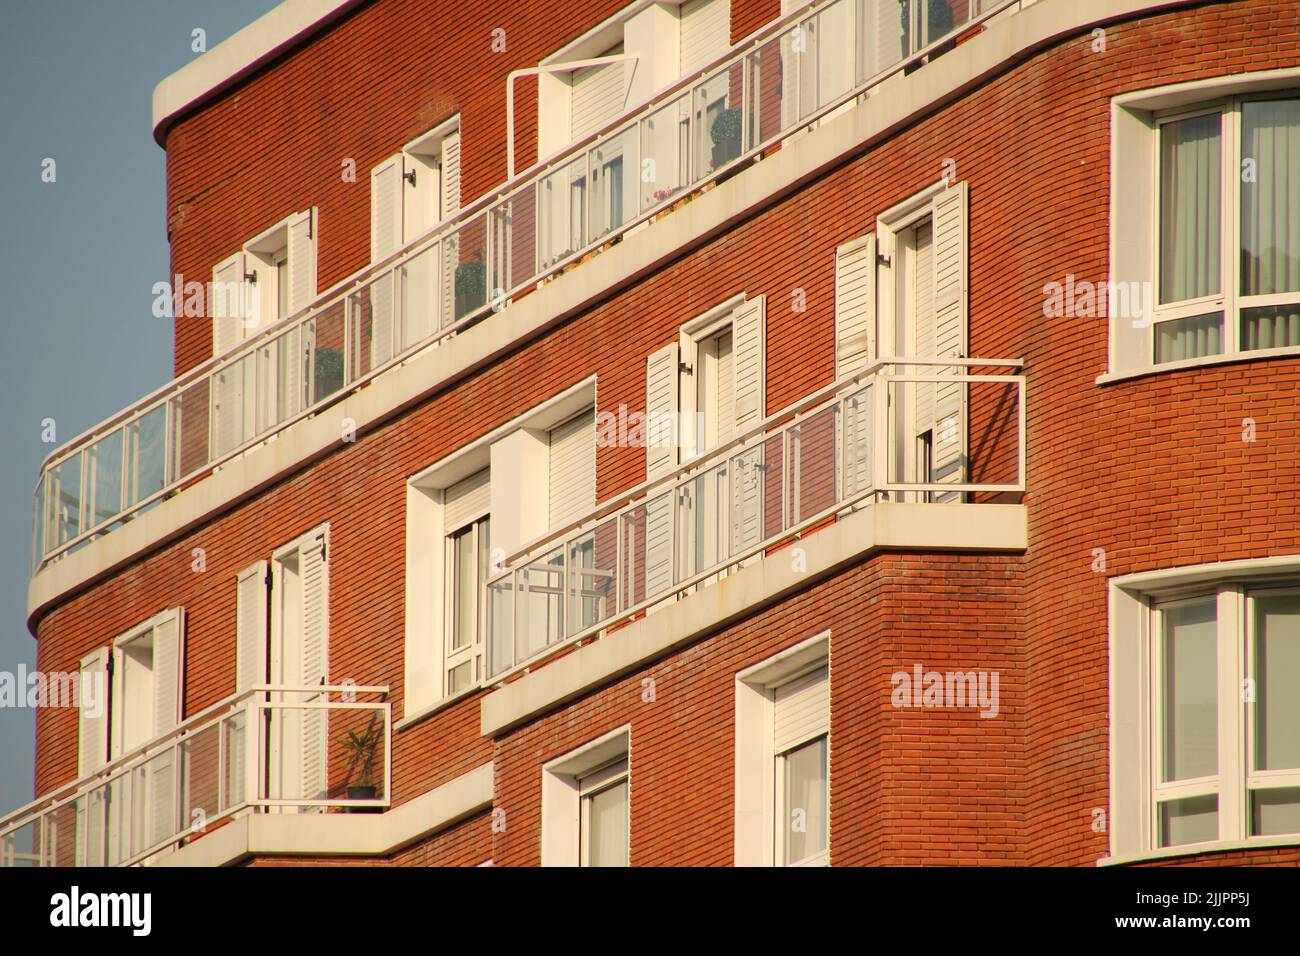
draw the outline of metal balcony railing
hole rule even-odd
[[[804,399],[708,453],[601,506],[590,515],[526,547],[487,582],[489,678],[498,678],[563,642],[577,640],[633,618],[664,601],[705,586],[771,549],[850,509],[877,498],[916,502],[987,502],[1025,489],[1024,375],[987,369],[1020,369],[1020,360],[900,358],[880,361],[864,371]]]
[[[89,775],[0,818],[0,866],[120,866],[136,864],[193,839],[240,812],[297,813],[388,807],[391,790],[391,706],[385,699],[389,689],[382,686],[335,686],[295,687],[264,685],[233,695]]]
[[[1014,0],[831,0],[798,10],[764,27],[706,68],[677,82],[644,105],[502,185],[384,260],[333,286],[302,311],[256,333],[233,351],[211,359],[73,440],[46,458],[34,495],[33,570],[117,528],[236,455],[364,384],[383,370],[520,298],[548,278],[747,162],[761,159],[769,147],[944,48],[956,34],[1020,2]]]

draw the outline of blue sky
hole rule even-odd
[[[35,642],[26,630],[26,590],[30,575],[31,496],[41,459],[55,446],[41,443],[42,419],[54,418],[60,444],[171,379],[173,334],[169,320],[152,317],[153,284],[169,278],[165,199],[165,155],[152,139],[151,100],[155,84],[199,55],[192,50],[194,29],[204,29],[208,49],[276,6],[273,0],[6,0],[0,4],[0,292],[0,320],[7,330],[7,345],[0,353],[0,448],[0,672],[35,668]],[[0,708],[0,815],[33,798],[34,714],[25,708]],[[42,182],[42,163],[54,158],[56,182]]]

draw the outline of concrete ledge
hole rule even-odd
[[[481,733],[493,738],[530,718],[561,705],[700,636],[746,616],[792,592],[806,588],[844,566],[881,550],[1016,552],[1028,548],[1027,508],[1020,504],[914,504],[879,502],[868,506],[798,542],[805,553],[805,570],[794,570],[790,549],[783,549],[632,624],[530,672],[484,697],[481,706]]]
[[[250,857],[275,855],[322,856],[381,856],[396,851],[492,805],[494,778],[493,764],[485,764],[397,808],[381,814],[253,814],[240,817],[175,852],[158,858],[156,866],[224,867]]]

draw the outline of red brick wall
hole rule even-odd
[[[602,408],[644,405],[644,356],[673,337],[680,323],[737,291],[768,295],[768,411],[777,410],[833,376],[833,249],[872,228],[877,213],[938,179],[945,158],[971,187],[971,354],[1025,358],[1028,383],[1030,548],[1022,560],[945,557],[873,563],[843,576],[859,588],[822,615],[858,640],[833,651],[880,673],[909,658],[970,669],[970,657],[987,654],[1021,677],[1002,684],[1015,718],[973,724],[945,712],[863,717],[846,728],[837,675],[836,862],[1008,859],[1031,864],[1090,864],[1107,852],[1107,834],[1092,831],[1093,809],[1108,807],[1106,582],[1109,576],[1173,565],[1300,552],[1300,506],[1284,493],[1300,476],[1294,395],[1300,360],[1281,359],[1175,372],[1106,386],[1106,320],[1043,319],[1044,282],[1108,277],[1109,98],[1117,93],[1201,77],[1300,65],[1300,8],[1284,0],[1248,0],[1200,6],[1107,27],[1107,52],[1094,54],[1087,34],[1062,41],[546,335],[221,517],[54,609],[39,624],[39,666],[72,669],[81,656],[164,607],[183,604],[190,613],[187,712],[192,713],[233,689],[234,573],[320,521],[331,521],[331,678],[391,684],[401,714],[405,478],[595,371]],[[296,207],[320,204],[322,287],[364,262],[368,248],[368,185],[337,183],[338,156],[356,154],[359,173],[443,116],[444,105],[383,72],[414,53],[363,53],[355,45],[408,42],[383,26],[410,6],[391,0],[361,10],[323,40],[173,131],[168,207],[197,196],[173,236],[176,268],[201,274],[248,235]],[[466,700],[395,737],[395,798],[402,801],[495,756],[511,829],[496,841],[505,861],[535,858],[537,769],[546,754],[587,740],[630,718],[626,680],[494,743],[477,738],[478,701]],[[739,624],[744,652],[710,639],[659,665],[669,689],[695,680],[708,696],[651,720],[650,740],[680,724],[698,729],[699,772],[730,787],[729,734],[720,695],[736,669],[812,632]],[[731,790],[696,794],[650,762],[637,783],[663,795],[662,807],[634,803],[634,862],[727,862]],[[76,719],[72,711],[38,714],[37,790],[42,793],[76,775]],[[960,621],[915,592],[882,618],[864,595],[882,594],[886,567],[901,589],[933,585],[918,567],[949,568],[958,578]],[[503,160],[481,160],[493,109],[465,101],[467,197],[499,178]],[[253,100],[284,102],[311,80],[330,104],[279,121],[275,136],[248,127]],[[644,477],[641,450],[600,449],[597,494],[603,499]],[[927,764],[927,747],[1013,734],[980,771],[950,759]],[[518,41],[534,61],[576,33],[577,13],[553,36],[522,9],[519,24],[538,23]],[[1023,625],[1021,634],[972,638],[993,616],[986,600]],[[178,368],[204,358],[208,336],[178,332]],[[281,131],[297,125],[319,137],[312,158],[282,144]],[[898,786],[867,771],[884,752],[898,760]],[[215,148],[225,127],[236,128],[241,149]],[[194,547],[207,550],[208,571],[189,571]],[[1258,441],[1241,442],[1241,419],[1256,420]],[[807,291],[808,311],[789,311],[793,289]],[[864,771],[844,780],[845,746]],[[1092,572],[1093,548],[1106,550],[1106,574]],[[618,6],[582,6],[593,23]],[[813,603],[836,583],[793,599]],[[696,829],[666,835],[670,818]],[[971,818],[957,794],[981,807]],[[448,63],[477,63],[463,50]]]

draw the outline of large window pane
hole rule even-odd
[[[1219,112],[1164,124],[1161,129],[1160,234],[1160,302],[1171,303],[1213,294],[1220,292],[1221,120]]]
[[[1218,801],[1217,794],[1197,797],[1165,802],[1160,805],[1160,845],[1164,847],[1218,840]]]
[[[1256,704],[1255,749],[1255,768],[1259,770],[1300,769],[1300,595],[1277,595],[1254,598]]]
[[[787,865],[799,862],[827,850],[827,739],[822,737],[787,753],[783,758],[784,772],[785,833],[783,862]]]
[[[1163,781],[1173,781],[1203,777],[1217,772],[1217,627],[1215,598],[1208,598],[1171,607],[1163,611],[1162,658],[1163,712],[1162,718]]]
[[[1248,102],[1242,105],[1242,149],[1243,171],[1241,191],[1241,292],[1248,295],[1300,291],[1300,98]]]
[[[599,867],[626,867],[628,863],[628,784],[626,779],[619,783],[586,798],[586,837],[588,849],[587,865]]]
[[[1223,314],[1217,312],[1204,315],[1162,322],[1156,326],[1155,361],[1161,363],[1190,359],[1223,353]]]
[[[1243,350],[1267,349],[1294,346],[1300,346],[1300,304],[1241,309],[1241,346]]]

